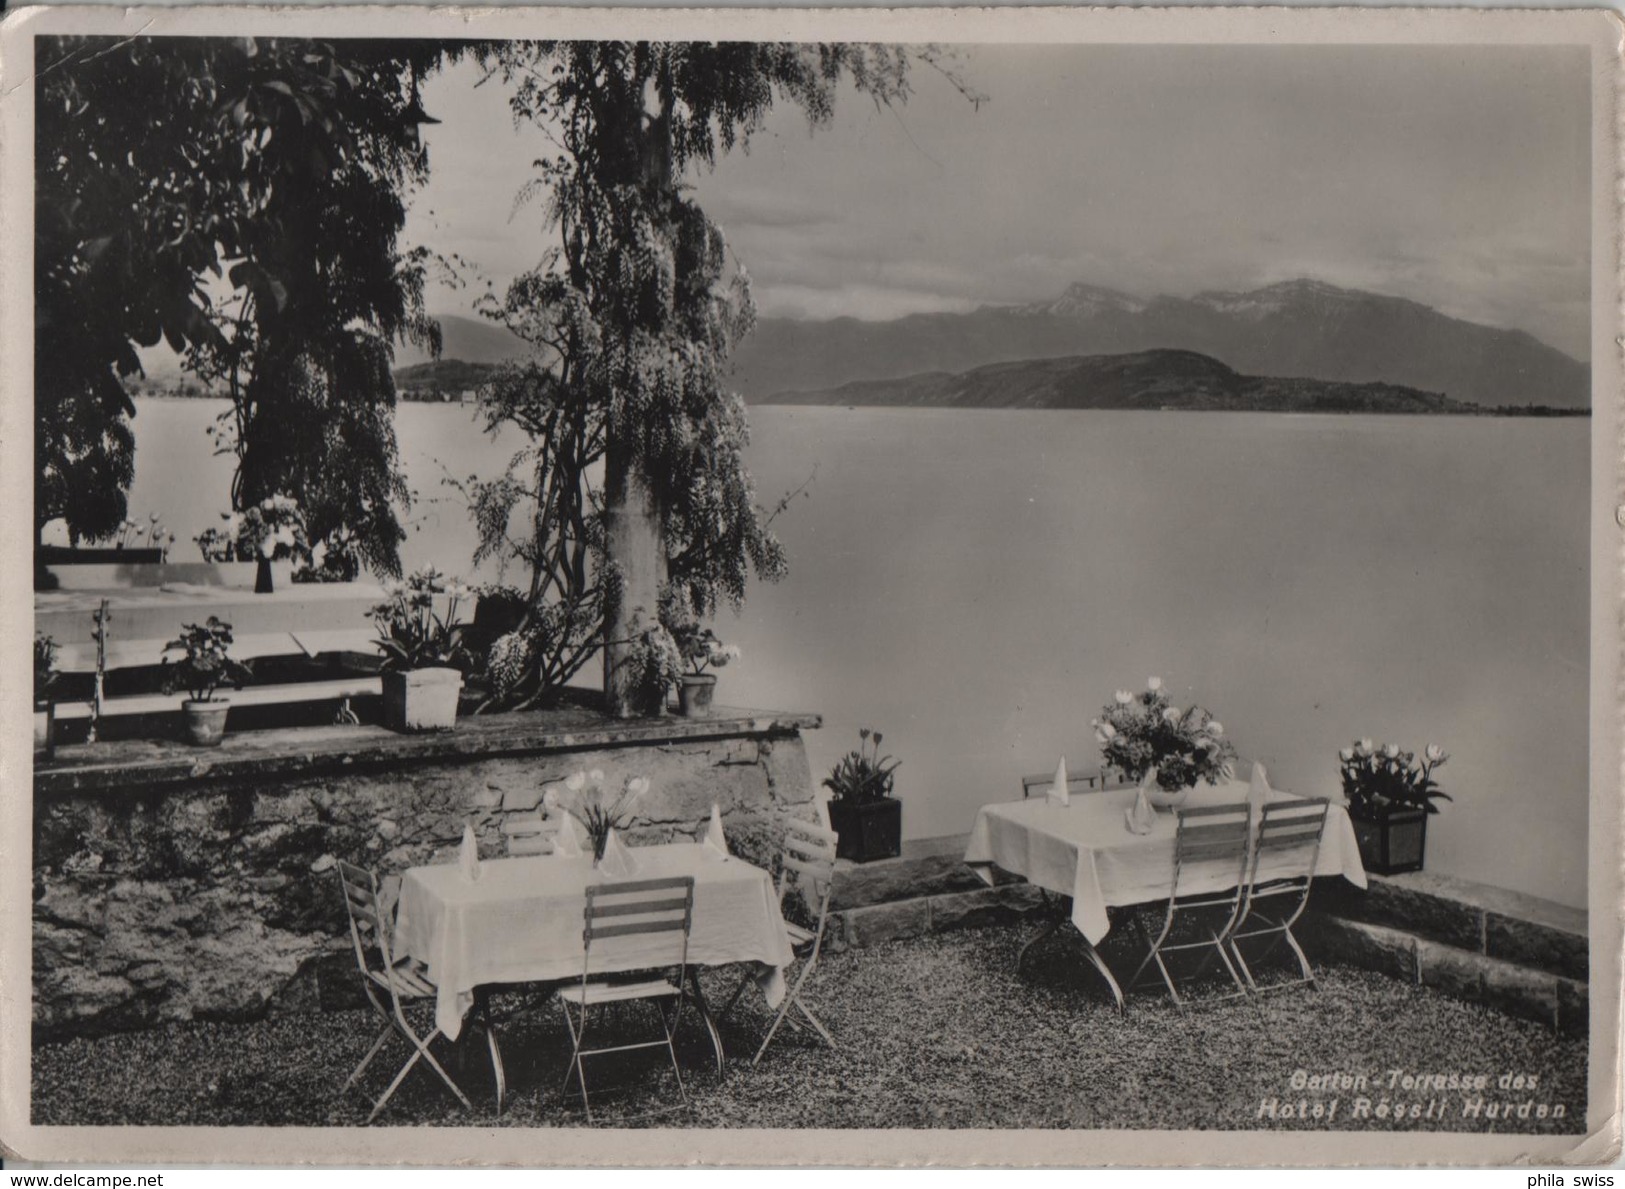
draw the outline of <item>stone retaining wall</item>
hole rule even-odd
[[[501,854],[503,818],[536,810],[544,784],[596,766],[615,784],[628,775],[648,775],[653,786],[628,834],[635,844],[697,836],[717,802],[737,854],[769,864],[782,838],[774,820],[784,814],[812,817],[813,788],[800,730],[818,725],[817,717],[742,713],[711,721],[673,719],[617,724],[578,712],[464,719],[450,735],[408,737],[364,726],[243,734],[211,752],[155,742],[66,748],[35,773],[33,1015],[36,1037],[140,1028],[171,1020],[251,1018],[272,1010],[305,1010],[330,997],[321,977],[325,967],[347,986],[356,982],[349,945],[333,863],[341,857],[394,876],[412,865],[453,860],[465,824],[474,824],[484,855]]]

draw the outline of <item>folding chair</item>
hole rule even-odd
[[[807,907],[815,924],[809,929],[786,918],[785,927],[794,955],[801,965],[794,982],[790,985],[751,1064],[758,1064],[779,1028],[787,1021],[796,1028],[800,1022],[788,1016],[793,1006],[831,1049],[837,1047],[831,1034],[801,998],[801,993],[818,962],[825,933],[833,885],[838,834],[802,819],[787,819],[784,846],[781,854],[777,893],[781,909],[793,891]],[[752,978],[746,974],[721,1013],[725,1018]]]
[[[1291,929],[1307,906],[1329,809],[1328,799],[1302,799],[1267,803],[1261,815],[1241,910],[1225,938],[1251,991],[1272,990],[1306,983],[1319,989],[1313,972]],[[1274,935],[1274,939],[1255,955],[1255,962],[1261,960],[1283,940],[1297,958],[1303,977],[1260,988],[1236,942]],[[1262,912],[1260,903],[1283,897],[1283,911]]]
[[[1106,781],[1110,770],[1104,768],[1081,774],[1068,773],[1068,791],[1074,795],[1100,791],[1108,787]],[[1025,775],[1021,778],[1024,800],[1036,795],[1046,794],[1054,782],[1054,772]]]
[[[420,1059],[426,1061],[466,1109],[472,1109],[471,1102],[429,1050],[434,1040],[443,1035],[437,1024],[425,1037],[414,1030],[406,1015],[406,1007],[427,1004],[432,1009],[438,991],[419,963],[393,957],[390,914],[381,906],[376,876],[370,871],[341,860],[337,864],[357,964],[368,999],[385,1023],[375,1042],[344,1085],[345,1092],[353,1087],[392,1034],[400,1035],[414,1049],[411,1056],[373,1106],[366,1122],[372,1122]],[[487,1017],[485,1029],[496,1085],[497,1109],[500,1114],[505,1087],[505,1075],[496,1035]]]
[[[1040,887],[1040,915],[1047,923],[1022,945],[1017,954],[1016,967],[1019,971],[1029,951],[1062,929],[1069,920],[1071,896],[1053,895]],[[1071,795],[1083,795],[1126,787],[1131,783],[1116,769],[1103,765],[1094,771],[1078,775],[1068,774],[1068,790]],[[1022,776],[1023,799],[1047,793],[1054,783],[1054,772]]]
[[[1176,1006],[1183,1012],[1185,1005],[1163,956],[1168,953],[1210,949],[1219,957],[1237,988],[1236,993],[1218,998],[1245,997],[1247,989],[1232,963],[1224,945],[1239,917],[1248,872],[1251,813],[1247,802],[1228,804],[1179,810],[1172,884],[1162,930],[1155,940],[1149,940],[1148,952],[1128,982],[1131,987],[1138,984],[1146,967],[1154,963]],[[1199,940],[1173,943],[1169,939],[1181,914],[1198,913],[1215,916],[1224,913],[1224,924]],[[1198,863],[1210,873],[1217,870],[1233,873],[1225,892],[1182,896],[1182,884],[1188,885]],[[1211,961],[1211,953],[1198,969],[1197,974]],[[1135,925],[1145,934],[1144,925],[1135,917]]]
[[[501,826],[506,854],[511,857],[552,854],[554,848],[554,837],[562,819],[542,819],[538,814],[523,814],[504,819]]]
[[[683,1103],[688,1102],[673,1041],[685,998],[683,987],[693,912],[694,880],[693,876],[590,884],[585,893],[583,940],[583,974],[579,985],[560,986],[558,993],[574,1049],[563,1085],[567,1087],[572,1076],[577,1077],[588,1122],[592,1121],[583,1063],[584,1057],[647,1048],[667,1047]],[[664,1035],[661,1039],[592,1048],[584,1048],[591,1010],[612,1004],[646,1001],[657,1007]],[[622,967],[628,957],[635,957],[638,970],[675,967],[676,976],[619,982],[593,978],[595,962],[601,975],[609,967]],[[660,1005],[668,1000],[674,1004],[670,1020]]]

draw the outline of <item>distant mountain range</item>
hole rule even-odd
[[[1240,374],[1216,359],[1190,351],[1154,350],[1124,354],[1062,357],[991,364],[957,374],[934,372],[893,379],[856,381],[818,392],[785,392],[757,403],[1032,409],[1103,409],[1465,414],[1485,412],[1481,407],[1452,400],[1440,394],[1397,385],[1251,376]]]
[[[1589,408],[1590,367],[1518,330],[1497,329],[1452,318],[1417,302],[1298,279],[1247,292],[1205,292],[1191,298],[1138,298],[1113,290],[1077,283],[1055,302],[983,307],[965,314],[921,314],[890,321],[763,319],[735,356],[734,385],[753,401],[795,391],[822,393],[854,381],[892,380],[929,373],[958,373],[1000,362],[1176,349],[1206,354],[1245,375],[1307,377],[1330,382],[1387,384],[1442,394],[1453,400],[1491,406],[1540,405],[1574,409]]]

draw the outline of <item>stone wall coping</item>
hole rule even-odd
[[[1586,909],[1572,907],[1521,892],[1430,872],[1423,871],[1389,876],[1369,875],[1370,880],[1379,880],[1411,892],[1453,902],[1481,911],[1536,924],[1565,933],[1586,936],[1588,931],[1588,914]]]
[[[36,796],[61,796],[91,792],[132,793],[163,787],[430,763],[468,761],[532,753],[657,745],[704,739],[746,738],[790,734],[822,726],[819,714],[717,707],[710,718],[669,717],[617,720],[581,706],[464,717],[451,732],[401,734],[373,725],[341,725],[229,733],[219,747],[203,748],[166,740],[127,740],[59,747],[53,760],[35,760],[33,783]]]

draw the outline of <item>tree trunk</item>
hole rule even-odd
[[[612,441],[606,447],[605,508],[607,557],[620,571],[619,597],[608,601],[605,618],[604,687],[608,712],[619,718],[637,717],[648,712],[635,687],[619,678],[635,631],[657,622],[659,592],[665,577],[660,508],[654,493],[632,459],[629,445]]]

